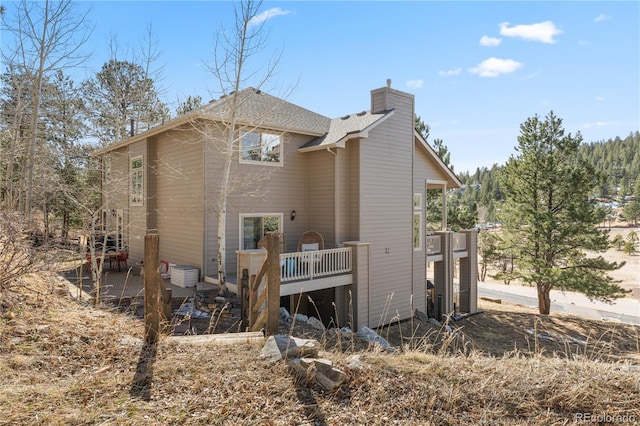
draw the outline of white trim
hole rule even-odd
[[[285,296],[310,292],[323,289],[339,287],[353,284],[353,274],[345,274],[311,280],[281,284],[280,291],[280,297]]]

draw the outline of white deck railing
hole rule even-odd
[[[286,253],[280,254],[281,276],[281,282],[285,282],[299,280],[310,280],[319,277],[352,272],[352,252],[351,247],[342,248],[302,252]]]
[[[453,236],[453,251],[462,251],[466,250],[466,234],[462,233],[454,233]]]

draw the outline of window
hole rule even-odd
[[[104,183],[108,185],[111,181],[111,157],[107,155],[104,158]]]
[[[240,214],[240,249],[243,250],[256,249],[259,241],[267,232],[277,231],[282,233],[283,213],[266,213],[264,214]]]
[[[143,157],[137,157],[130,160],[130,174],[131,178],[130,187],[130,204],[133,205],[139,206],[143,205],[144,185]]]
[[[422,251],[422,234],[423,230],[422,217],[422,193],[414,193],[413,198],[413,206],[414,210],[413,213],[413,247],[414,251]]]
[[[422,210],[422,194],[420,193],[414,193],[413,198],[413,202],[414,210]]]
[[[264,133],[248,132],[243,135],[241,143],[242,143],[240,162],[257,162],[277,165],[281,163],[282,154],[281,143],[281,138],[279,135]]]
[[[413,245],[414,251],[422,251],[422,211],[414,211],[413,218]]]

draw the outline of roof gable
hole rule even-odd
[[[430,158],[432,158],[437,167],[443,176],[443,180],[447,180],[447,186],[450,188],[460,188],[462,185],[462,183],[449,167],[442,161],[435,151],[427,142],[422,135],[418,131],[414,129],[414,138],[418,145],[422,147],[426,152]]]

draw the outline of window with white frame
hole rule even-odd
[[[283,217],[283,213],[251,213],[249,214],[240,214],[240,249],[245,250],[256,249],[258,243],[266,233],[275,231],[282,232]]]
[[[282,158],[282,149],[281,136],[274,134],[254,132],[247,132],[242,135],[240,162],[253,163],[257,162],[267,164],[277,165],[281,164]]]
[[[130,159],[130,204],[135,206],[139,206],[143,205],[144,187],[144,180],[143,157],[141,156]]]
[[[423,238],[422,233],[423,233],[422,198],[422,193],[414,193],[413,198],[413,205],[414,209],[413,214],[413,247],[414,251],[421,251],[423,243],[422,242]]]

